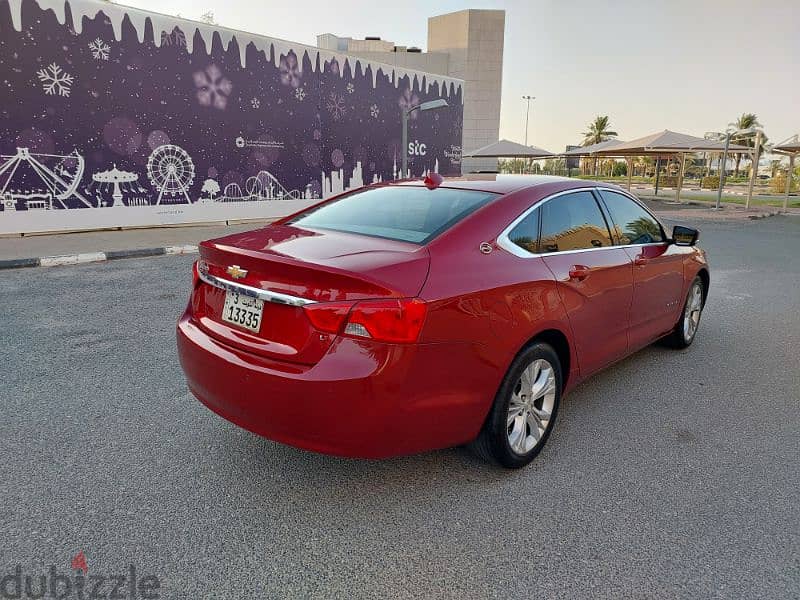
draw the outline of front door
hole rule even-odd
[[[623,248],[614,247],[609,228],[592,191],[576,191],[557,196],[545,201],[540,208],[541,228],[539,250],[545,263],[554,275],[569,319],[582,376],[587,376],[624,356],[629,351],[628,322],[633,293],[632,261]]]
[[[630,340],[631,350],[643,347],[671,330],[676,323],[682,306],[682,293],[683,279],[682,262],[685,254],[682,248],[669,244],[662,228],[656,219],[643,207],[626,195],[608,190],[601,190],[600,193],[611,218],[612,231],[633,262],[634,289],[630,315]]]

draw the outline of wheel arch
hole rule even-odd
[[[553,348],[561,364],[562,378],[562,397],[571,379],[570,372],[573,364],[577,365],[577,361],[572,355],[573,350],[570,345],[568,335],[558,327],[555,322],[539,330],[526,341],[510,359],[498,387],[498,393],[508,371],[518,356],[534,344],[542,342],[547,344]],[[489,404],[481,426],[480,432],[484,431],[491,417],[496,395]],[[482,456],[487,457],[486,451],[482,452],[478,451]]]
[[[527,348],[536,343],[543,342],[551,346],[556,353],[561,364],[562,376],[562,392],[567,389],[568,382],[570,381],[571,369],[573,364],[572,355],[572,350],[567,335],[559,329],[553,328],[548,328],[538,332],[529,339],[520,349],[515,355],[514,359]]]
[[[698,272],[696,276],[700,277],[703,284],[703,306],[705,305],[708,296],[710,284],[710,274],[707,268],[701,267]]]

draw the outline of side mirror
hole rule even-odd
[[[682,246],[694,246],[699,238],[699,231],[696,229],[680,225],[676,225],[673,229],[672,237],[672,241],[675,245]]]

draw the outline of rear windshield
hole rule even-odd
[[[300,227],[329,229],[416,243],[424,244],[497,196],[497,194],[477,191],[443,188],[429,189],[425,187],[391,186],[366,189],[353,193],[309,211],[289,222]]]

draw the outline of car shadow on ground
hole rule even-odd
[[[656,344],[640,351],[592,377],[573,391],[562,403],[555,429],[548,443],[537,458],[526,468],[514,471],[490,464],[475,456],[468,447],[458,447],[381,460],[352,459],[325,455],[280,444],[248,432],[209,414],[212,423],[199,429],[209,438],[198,442],[215,449],[218,470],[238,484],[248,481],[255,487],[254,493],[274,487],[258,485],[260,481],[280,479],[285,485],[341,497],[342,501],[352,501],[352,489],[374,490],[379,487],[384,496],[394,488],[407,491],[409,485],[438,482],[450,489],[506,482],[510,479],[536,477],[559,469],[563,461],[580,464],[592,450],[585,447],[586,429],[597,429],[598,422],[615,418],[608,414],[615,411],[613,391],[628,381],[664,362],[665,355],[676,355],[675,351]],[[639,395],[639,402],[650,404],[657,399],[652,395],[643,393]]]

